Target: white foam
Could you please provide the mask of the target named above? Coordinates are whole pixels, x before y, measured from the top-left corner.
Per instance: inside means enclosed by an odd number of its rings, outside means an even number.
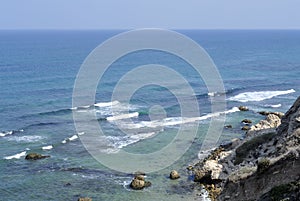
[[[188,117],[190,118],[183,117],[170,117],[163,119],[159,121],[158,120],[152,121],[141,121],[137,123],[133,123],[127,122],[125,124],[121,124],[123,128],[132,129],[145,128],[143,127],[154,128],[168,126],[173,126],[177,125],[190,123],[198,121],[202,121],[213,117],[217,117],[221,115],[237,112],[239,111],[238,107],[234,107],[229,110],[221,112],[210,113],[199,117]]]
[[[8,138],[8,141],[24,142],[36,142],[41,140],[42,139],[44,138],[42,136],[32,135],[30,136],[12,136]]]
[[[86,133],[84,132],[78,132],[78,135],[84,135]]]
[[[265,107],[278,108],[282,106],[281,104],[275,104],[271,105],[265,105]]]
[[[67,143],[67,140],[64,140],[60,143],[64,144]]]
[[[46,146],[42,147],[43,150],[49,150],[53,149],[53,146],[51,145]]]
[[[11,156],[7,156],[3,158],[8,160],[12,159],[20,159],[21,157],[26,155],[26,151],[24,151],[22,152]]]
[[[157,133],[155,132],[151,132],[147,133],[140,133],[131,135],[121,136],[120,137],[116,136],[108,136],[106,137],[108,141],[110,141],[112,146],[116,148],[113,149],[111,148],[106,150],[107,153],[114,153],[118,152],[118,150],[131,144],[133,144],[141,140],[146,139],[152,137]]]
[[[209,91],[208,96],[215,96],[216,93],[214,92],[210,92]]]
[[[138,112],[134,112],[132,113],[124,114],[113,116],[112,116],[105,118],[109,121],[113,121],[117,120],[126,119],[134,117],[138,117],[139,115],[139,113]]]
[[[293,89],[289,89],[291,90],[279,91],[262,91],[256,92],[258,91],[251,92],[247,92],[241,93],[235,96],[229,98],[228,100],[233,101],[241,102],[256,101],[260,101],[268,99],[270,99],[276,96],[288,94],[293,93],[296,91]]]
[[[69,138],[67,139],[70,141],[76,140],[78,137],[77,135],[74,135]]]
[[[109,107],[110,106],[119,104],[119,101],[113,101],[111,102],[103,102],[95,103],[94,106],[99,107]]]
[[[8,135],[12,135],[13,133],[13,131],[9,131],[5,132],[0,132],[0,137],[3,137]]]

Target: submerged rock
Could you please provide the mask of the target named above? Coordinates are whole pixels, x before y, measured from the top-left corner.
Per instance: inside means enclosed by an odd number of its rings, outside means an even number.
[[[233,126],[231,125],[226,125],[223,127],[228,128],[233,128]]]
[[[249,111],[249,108],[245,106],[240,106],[237,108],[241,111]]]
[[[180,177],[179,173],[175,170],[172,170],[169,177],[171,178],[169,179],[175,180],[179,178],[180,178]]]
[[[251,124],[252,122],[252,121],[248,119],[244,119],[240,122],[246,124]]]
[[[51,156],[48,156],[36,153],[30,153],[26,155],[25,159],[28,160],[37,160],[47,158]]]

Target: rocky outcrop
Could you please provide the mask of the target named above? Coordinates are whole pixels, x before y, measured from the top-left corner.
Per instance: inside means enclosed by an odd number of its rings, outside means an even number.
[[[172,170],[170,173],[170,177],[169,175],[170,179],[175,180],[180,178],[180,177],[179,173],[175,170]]]
[[[251,126],[249,130],[247,131],[246,135],[247,137],[251,137],[259,135],[266,133],[275,132],[275,130],[281,123],[281,118],[278,116],[274,114],[268,114],[265,120],[261,120],[260,122],[256,124]]]
[[[280,118],[282,118],[284,115],[284,113],[280,112],[275,112],[263,111],[259,111],[261,112],[257,112],[260,114],[266,116],[270,114],[273,114],[279,117]]]
[[[194,181],[204,184],[206,188],[209,192],[212,200],[258,200],[265,201],[274,200],[273,198],[277,196],[276,200],[299,200],[300,160],[300,96],[281,120],[280,115],[272,114],[267,114],[266,119],[261,121],[250,129],[247,133],[246,137],[241,143],[241,140],[236,140],[229,143],[225,144],[214,150],[204,159],[194,166]]]
[[[26,155],[25,159],[28,160],[37,160],[47,158],[51,156],[48,156],[36,153],[30,153]]]

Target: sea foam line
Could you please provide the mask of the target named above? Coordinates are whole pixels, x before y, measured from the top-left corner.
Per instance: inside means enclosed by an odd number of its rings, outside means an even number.
[[[3,158],[9,160],[12,159],[20,159],[21,157],[26,155],[26,151],[23,151],[23,152],[15,154],[16,155],[7,156]]]
[[[53,149],[53,146],[51,145],[46,146],[42,147],[43,150],[49,150]]]
[[[108,122],[109,121],[113,121],[117,120],[126,119],[134,117],[138,117],[139,115],[139,113],[137,112],[132,112],[134,113],[124,114],[113,116],[111,116],[106,118]]]
[[[11,135],[18,132],[24,132],[24,130],[22,129],[20,130],[13,130],[4,132],[0,132],[0,137],[4,137],[8,135]]]
[[[241,93],[235,96],[229,98],[228,100],[232,101],[243,102],[256,101],[260,101],[273,98],[273,97],[281,95],[284,95],[296,92],[294,89],[289,89],[291,90],[279,91],[261,91],[247,92]]]
[[[149,121],[142,121],[137,123],[133,123],[127,122],[123,124],[118,124],[120,125],[124,128],[131,129],[135,129],[147,127],[150,128],[154,128],[168,126],[173,126],[183,124],[190,123],[198,121],[202,121],[213,117],[217,117],[221,115],[237,112],[239,111],[238,107],[234,107],[229,110],[221,112],[210,113],[203,116],[197,117],[188,117],[190,118],[184,117],[169,117],[161,120]]]

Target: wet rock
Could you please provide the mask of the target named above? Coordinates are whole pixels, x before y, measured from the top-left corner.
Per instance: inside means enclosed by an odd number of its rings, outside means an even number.
[[[249,108],[245,106],[240,106],[237,108],[241,111],[249,111]]]
[[[171,178],[169,179],[175,180],[179,178],[180,178],[180,177],[179,173],[175,170],[172,170],[169,177]]]
[[[240,122],[246,124],[251,124],[252,122],[252,121],[248,119],[244,119]]]
[[[25,159],[28,160],[37,160],[47,158],[51,156],[46,156],[41,154],[35,153],[30,153],[26,155]]]
[[[139,180],[141,179],[134,178],[130,184],[130,187],[135,190],[140,190],[144,188],[145,186],[145,181],[143,180]]]
[[[149,181],[145,181],[144,186],[145,187],[149,187],[153,184]]]
[[[145,179],[144,175],[136,175],[132,181],[131,180],[130,187],[135,190],[140,190],[146,187],[147,187],[151,186],[151,182],[147,181],[145,181]]]
[[[78,201],[92,201],[92,199],[87,197],[83,198],[78,198]]]
[[[233,128],[233,126],[231,125],[226,125],[223,127],[228,128]]]
[[[257,112],[260,114],[266,116],[270,114],[272,114],[278,116],[280,118],[282,118],[284,115],[284,113],[280,112],[275,112],[263,111],[259,111],[261,112]]]

